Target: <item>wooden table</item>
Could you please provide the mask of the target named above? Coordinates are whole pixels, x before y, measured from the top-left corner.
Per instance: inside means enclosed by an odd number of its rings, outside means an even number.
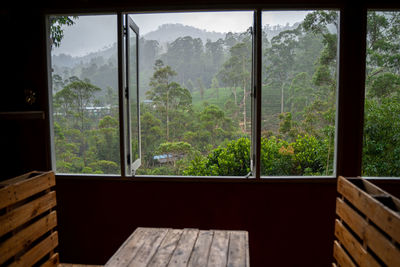
[[[105,266],[132,266],[136,267],[147,266],[202,266],[226,266],[233,267],[237,266],[244,267],[249,267],[249,257],[248,234],[246,231],[230,231],[214,230],[204,231],[196,229],[139,228],[137,228],[112,257],[108,261]]]

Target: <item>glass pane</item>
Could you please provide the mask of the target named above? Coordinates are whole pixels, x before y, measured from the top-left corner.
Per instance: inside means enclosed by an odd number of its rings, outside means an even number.
[[[132,159],[132,163],[133,163],[140,158],[139,128],[138,112],[139,106],[137,90],[138,88],[138,72],[137,64],[138,60],[137,49],[137,33],[129,27],[129,49],[128,53],[129,57],[128,61],[129,67],[129,73],[128,77],[129,79],[128,83],[130,103],[130,113],[131,135],[131,141],[132,149],[131,147]]]
[[[263,53],[262,82],[262,107],[261,174],[265,176],[322,176],[333,175],[334,161],[337,80],[337,60],[338,20],[339,12],[328,10],[316,11],[266,11],[262,13],[262,25],[263,29],[262,46]]]
[[[139,43],[139,68],[142,157],[142,165],[137,174],[166,175],[223,176],[244,176],[250,172],[251,96],[252,36],[250,28],[253,23],[253,12],[245,11],[236,12],[200,12],[141,14],[131,14],[130,16],[140,28],[141,36]]]
[[[118,103],[117,38],[117,16],[113,15],[95,16],[72,16],[56,16],[50,18],[51,34],[53,41],[51,54],[52,60],[52,78],[54,137],[56,164],[56,172],[61,173],[114,174],[120,174],[119,124]]]
[[[363,157],[362,172],[362,176],[389,177],[400,177],[400,59],[400,11],[369,11],[367,19],[367,42],[366,71],[364,121]]]

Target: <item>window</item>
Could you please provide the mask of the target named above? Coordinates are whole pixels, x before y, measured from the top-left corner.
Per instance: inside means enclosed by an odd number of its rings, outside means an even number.
[[[255,177],[254,167],[259,164],[262,176],[333,176],[334,164],[336,120],[337,33],[339,11],[238,11],[120,14],[116,15],[50,16],[52,47],[52,78],[54,145],[56,172],[61,173],[92,173],[97,174],[206,176]],[[257,92],[261,93],[261,105],[257,106],[256,99]],[[261,47],[257,48],[257,38],[261,38]],[[261,80],[261,88],[257,89],[257,79]],[[262,14],[261,25],[256,17]],[[256,121],[261,122],[261,128],[256,127]],[[261,65],[261,74],[255,71]],[[258,37],[256,32],[260,29],[262,34]]]
[[[270,176],[323,176],[334,175],[334,164],[336,112],[337,70],[338,11],[330,10],[319,10],[317,11],[263,11],[262,16],[263,35],[262,42],[263,55],[262,82],[261,170],[261,175]],[[281,25],[274,25],[276,20],[280,21]]]
[[[400,177],[400,59],[400,11],[368,11],[367,16],[367,44],[366,67],[364,122],[363,157],[362,172],[364,176],[387,177]]]
[[[106,15],[104,16],[54,16],[49,18],[51,27],[51,36],[53,41],[51,53],[53,116],[55,165],[57,173],[64,173],[117,174],[121,173],[120,166],[120,142],[118,93],[117,26],[117,15]]]

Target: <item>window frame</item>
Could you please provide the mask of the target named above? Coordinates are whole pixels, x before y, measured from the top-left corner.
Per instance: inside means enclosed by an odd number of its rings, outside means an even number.
[[[178,176],[168,175],[164,176],[142,175],[136,175],[134,179],[141,178],[147,180],[151,178],[165,180],[175,179],[182,180],[198,181],[221,180],[242,180],[253,179],[258,181],[263,180],[286,180],[290,179],[299,180],[330,179],[335,178],[340,171],[340,158],[343,153],[343,149],[339,149],[339,143],[342,138],[340,134],[342,128],[340,114],[342,108],[340,96],[343,90],[341,60],[343,56],[339,53],[337,62],[338,68],[336,124],[335,137],[334,171],[332,175],[326,176],[261,176],[260,169],[260,164],[261,158],[260,154],[261,138],[261,86],[262,80],[261,75],[262,61],[260,55],[262,55],[261,34],[262,34],[261,15],[263,11],[296,10],[307,10],[330,9],[338,10],[340,20],[339,25],[343,24],[342,19],[343,8],[337,6],[321,7],[308,6],[304,8],[286,8],[280,9],[276,7],[270,8],[268,6],[250,7],[244,4],[243,8],[223,9],[209,7],[205,9],[200,8],[192,9],[185,8],[181,9],[173,9],[165,7],[155,9],[149,8],[137,8],[133,12],[114,10],[99,13],[89,12],[71,12],[66,15],[117,15],[118,39],[118,81],[120,136],[120,154],[121,174],[104,174],[100,175],[92,174],[75,174],[57,173],[58,176],[71,177],[89,177],[132,178],[128,171],[127,167],[126,138],[126,124],[121,122],[126,121],[126,108],[127,104],[124,98],[124,86],[125,76],[122,70],[125,69],[123,60],[120,60],[123,56],[124,43],[119,38],[124,31],[122,17],[125,14],[144,12],[154,13],[163,12],[196,12],[219,11],[243,11],[245,10],[254,12],[253,27],[253,46],[252,103],[252,116],[251,157],[252,175],[248,176]],[[47,49],[47,61],[49,97],[49,114],[50,136],[51,166],[55,170],[55,162],[54,139],[52,115],[51,68],[51,52],[50,45],[48,42]],[[47,37],[49,36],[49,28],[48,17],[65,13],[49,12],[45,15],[46,23],[46,30]],[[342,48],[344,44],[341,37],[343,28],[339,26],[338,37],[338,49]]]

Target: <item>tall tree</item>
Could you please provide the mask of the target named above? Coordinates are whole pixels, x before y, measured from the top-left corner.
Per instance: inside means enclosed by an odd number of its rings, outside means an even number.
[[[168,142],[169,140],[169,128],[171,113],[179,110],[182,111],[186,111],[191,108],[192,100],[190,92],[186,88],[182,88],[178,83],[172,81],[172,79],[177,73],[173,70],[172,70],[170,66],[164,66],[163,60],[156,60],[154,68],[154,73],[151,79],[150,84],[150,90],[146,93],[148,96],[153,101],[157,108],[163,115],[165,119],[165,137]]]

